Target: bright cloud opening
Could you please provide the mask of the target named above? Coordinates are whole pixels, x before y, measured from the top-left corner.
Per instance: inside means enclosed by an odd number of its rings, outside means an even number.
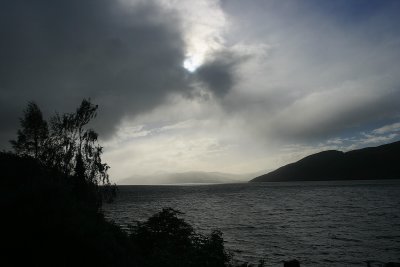
[[[190,72],[194,72],[202,65],[203,61],[202,57],[198,56],[190,56],[186,58],[183,63],[183,67]]]

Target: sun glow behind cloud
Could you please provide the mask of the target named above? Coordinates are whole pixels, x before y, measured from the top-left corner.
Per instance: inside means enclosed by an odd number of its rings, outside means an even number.
[[[208,56],[224,48],[225,41],[223,35],[223,34],[228,26],[228,21],[226,16],[222,10],[219,1],[215,0],[182,1],[172,0],[159,0],[164,7],[177,11],[182,23],[184,38],[186,46],[185,61],[182,63],[184,68],[190,72],[194,72],[198,68],[206,61]]]
[[[194,72],[202,64],[203,60],[200,56],[195,55],[191,56],[190,55],[184,60],[183,65],[183,67],[190,72]]]

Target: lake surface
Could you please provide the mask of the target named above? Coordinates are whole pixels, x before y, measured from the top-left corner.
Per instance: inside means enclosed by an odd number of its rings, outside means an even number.
[[[178,186],[120,186],[118,197],[115,202],[104,207],[106,216],[123,227],[135,220],[144,220],[165,207],[171,207],[186,213],[182,216],[201,233],[209,233],[211,229],[222,229],[227,247],[233,251],[237,259],[255,263],[261,258],[265,258],[268,266],[282,266],[282,260],[297,259],[305,266],[366,266],[365,260],[373,260],[386,262],[393,261],[400,262],[400,180],[391,181],[317,182],[273,183],[256,183]]]

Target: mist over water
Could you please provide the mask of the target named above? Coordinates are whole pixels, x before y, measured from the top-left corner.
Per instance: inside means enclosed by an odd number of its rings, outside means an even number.
[[[155,213],[160,211],[162,207],[171,207],[186,213],[182,216],[200,232],[207,233],[216,228],[222,230],[227,247],[234,251],[237,259],[255,263],[264,256],[268,266],[280,265],[282,261],[296,258],[305,266],[366,266],[365,260],[373,260],[385,262],[400,261],[400,181],[394,181],[314,182],[282,183],[257,183],[175,186],[120,186],[118,197],[115,202],[104,206],[106,216],[124,227],[136,220],[144,220]]]

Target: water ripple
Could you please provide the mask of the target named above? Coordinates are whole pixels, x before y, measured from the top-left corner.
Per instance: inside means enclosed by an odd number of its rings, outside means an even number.
[[[223,231],[227,247],[236,253],[238,259],[255,263],[261,258],[265,258],[270,266],[281,265],[282,261],[295,258],[301,261],[303,266],[365,266],[365,261],[369,260],[386,262],[391,261],[400,261],[400,181],[378,182],[368,181],[368,183],[357,182],[303,183],[241,184],[194,186],[124,186],[119,188],[119,196],[115,203],[105,206],[105,215],[124,227],[135,220],[144,220],[164,207],[171,207],[185,212],[184,218],[199,231],[205,233],[217,228]]]

